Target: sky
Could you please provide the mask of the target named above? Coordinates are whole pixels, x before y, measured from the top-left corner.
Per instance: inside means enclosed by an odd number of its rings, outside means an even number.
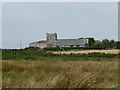
[[[116,2],[20,2],[13,2],[7,3],[9,2],[5,2],[3,3],[2,4],[2,48],[20,48],[20,42],[22,42],[22,46],[23,48],[28,47],[30,42],[38,41],[42,40],[46,40],[46,33],[57,33],[58,37],[58,39],[76,39],[82,37],[86,38],[87,37],[93,37],[98,40],[106,39],[104,38],[118,40],[118,3]]]
[[[2,3],[0,3],[0,48],[2,48]]]

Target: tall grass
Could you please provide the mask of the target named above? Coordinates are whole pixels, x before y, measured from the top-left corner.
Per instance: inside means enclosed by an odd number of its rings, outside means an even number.
[[[3,62],[3,88],[117,88],[118,86],[118,74],[117,69],[118,71],[118,65],[117,61],[104,61],[106,60],[100,61],[61,61],[55,60],[37,61],[26,61],[22,60],[18,61],[6,60],[4,61]]]
[[[0,47],[0,88],[2,88],[2,49]]]

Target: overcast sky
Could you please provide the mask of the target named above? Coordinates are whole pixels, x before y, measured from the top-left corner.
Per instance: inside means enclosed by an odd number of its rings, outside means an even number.
[[[57,2],[58,3],[52,2],[45,3],[41,2],[37,3],[31,2],[32,3],[26,2],[20,3],[16,3],[10,2],[12,3],[3,3],[2,8],[2,36],[2,48],[20,48],[20,39],[22,42],[22,46],[24,47],[28,46],[30,42],[42,40],[46,40],[46,33],[52,33],[56,32],[58,34],[58,38],[72,39],[76,38],[85,37],[83,38],[89,37],[93,37],[98,40],[101,40],[106,38],[111,39],[117,40],[118,38],[118,3],[112,2],[106,2],[108,3],[102,2],[83,2],[78,2],[74,3],[64,2],[63,3]]]
[[[2,48],[2,3],[0,3],[0,48]]]

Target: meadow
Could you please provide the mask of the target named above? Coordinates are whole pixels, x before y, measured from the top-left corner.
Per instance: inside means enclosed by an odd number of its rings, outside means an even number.
[[[27,48],[19,50],[15,49],[11,50],[6,49],[2,50],[2,69],[3,73],[2,80],[2,87],[5,88],[117,88],[118,86],[118,57],[119,53],[108,53],[100,52],[78,53],[74,53],[70,52],[69,54],[63,53],[54,53],[54,51],[49,51],[43,50],[36,48]],[[65,51],[60,51],[63,52]]]
[[[2,82],[3,88],[117,88],[118,86],[118,71],[117,73],[118,68],[118,64],[116,60],[114,61],[108,61],[104,60],[100,61],[65,61],[57,60],[59,61],[53,60],[39,61],[17,60],[19,61],[9,60],[4,60],[3,63],[3,80]]]
[[[2,59],[5,60],[56,60],[73,61],[88,60],[109,60],[118,59],[118,55],[120,54],[116,53],[118,51],[117,49],[115,53],[96,52],[93,52],[96,50],[92,50],[94,51],[87,53],[89,52],[85,50],[83,51],[84,50],[78,51],[56,51],[58,52],[54,51],[49,51],[36,48],[27,48],[25,49],[19,49],[21,50],[14,49],[10,50],[12,49],[8,50],[10,49],[3,49],[2,52]],[[84,52],[85,53],[80,53],[80,52]],[[109,50],[108,52],[110,52]]]

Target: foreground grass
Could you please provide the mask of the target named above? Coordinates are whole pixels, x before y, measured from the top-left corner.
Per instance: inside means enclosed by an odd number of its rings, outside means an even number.
[[[3,88],[116,88],[118,85],[118,71],[117,73],[118,65],[117,60],[113,61],[104,61],[106,60],[98,61],[69,61],[55,60],[37,61],[32,61],[22,60],[16,61],[8,60],[4,60],[3,63]]]

